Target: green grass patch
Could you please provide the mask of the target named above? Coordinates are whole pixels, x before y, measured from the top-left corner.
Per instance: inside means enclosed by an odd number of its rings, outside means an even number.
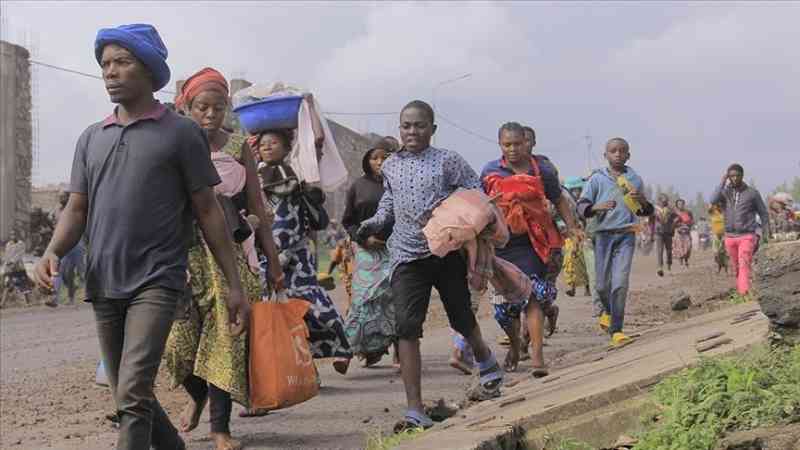
[[[729,301],[733,304],[739,304],[748,303],[753,301],[753,295],[750,293],[744,295],[735,290],[733,290],[730,295]]]
[[[635,450],[712,450],[723,433],[800,421],[800,345],[790,349],[772,349],[762,346],[737,356],[703,360],[699,364],[663,381],[655,388],[655,399],[663,409],[662,417],[652,429],[641,436]]]
[[[419,429],[417,430],[407,430],[403,432],[386,436],[382,435],[381,430],[378,430],[367,438],[366,446],[366,450],[389,450],[394,448],[403,443],[418,437],[426,431]]]

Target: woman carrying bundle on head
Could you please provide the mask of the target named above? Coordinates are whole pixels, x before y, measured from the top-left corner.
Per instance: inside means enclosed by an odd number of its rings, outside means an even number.
[[[291,133],[285,130],[269,130],[256,135],[251,141],[260,158],[259,175],[267,204],[276,214],[272,229],[272,235],[278,247],[279,263],[285,277],[286,295],[291,298],[297,298],[309,302],[311,306],[305,318],[310,334],[310,347],[314,358],[336,358],[333,364],[336,371],[342,374],[347,372],[352,354],[345,330],[344,322],[331,299],[319,284],[317,278],[317,259],[311,248],[310,234],[314,230],[323,229],[328,223],[320,223],[320,217],[325,214],[322,205],[325,196],[319,188],[311,188],[299,179],[287,159],[290,153],[292,140]]]

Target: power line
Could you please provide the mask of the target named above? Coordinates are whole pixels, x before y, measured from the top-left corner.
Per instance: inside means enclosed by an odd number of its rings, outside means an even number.
[[[468,129],[461,126],[449,119],[445,116],[439,111],[437,111],[437,116],[445,122],[451,126],[467,134],[484,141],[493,144],[497,144],[496,140],[491,139],[471,130]]]
[[[77,70],[64,67],[35,60],[31,59],[29,63],[33,64],[64,72],[95,79],[102,80],[102,76],[88,73]],[[399,114],[396,112],[336,112],[338,111],[331,112],[325,111],[322,113],[329,115],[356,116],[386,116]],[[176,92],[164,89],[158,91],[167,94],[176,95]]]
[[[42,62],[30,59],[30,63],[33,64],[38,65],[46,67],[57,70],[79,75],[96,79],[102,80],[102,77],[97,75],[92,74],[58,66]]]
[[[497,140],[482,135],[476,132],[461,126],[456,123],[442,114],[440,110],[437,110],[436,113],[438,118],[442,119],[445,122],[457,129],[472,136],[488,143],[497,144]],[[552,147],[548,147],[548,150],[555,150],[563,148],[569,146],[573,145],[584,137],[577,137],[563,143],[559,145]]]
[[[440,118],[449,125],[473,137],[488,143],[497,144],[496,140],[484,136],[479,133],[464,127],[443,115],[438,109],[436,112],[439,118]],[[29,63],[64,72],[99,80],[103,79],[101,76],[44,62],[31,59]],[[390,116],[400,114],[397,112],[352,112],[330,111],[325,111],[322,113],[327,115],[352,116]],[[174,91],[163,89],[158,92],[175,95]],[[571,144],[573,140],[554,148],[559,148]]]
[[[585,137],[580,136],[567,141],[561,143],[561,144],[554,146],[550,146],[546,147],[546,150],[549,151],[559,150],[566,147],[575,145],[579,141],[583,139]]]
[[[64,67],[46,63],[39,61],[31,59],[29,63],[33,64],[64,72],[82,76],[95,79],[102,80],[102,76],[100,76]],[[176,92],[163,89],[158,92],[174,95],[176,94]]]
[[[454,122],[450,119],[445,116],[440,111],[436,111],[437,116],[450,125],[459,130],[483,141],[493,144],[497,144],[497,141],[461,126]],[[547,150],[555,150],[563,148],[569,146],[573,145],[584,137],[577,137],[563,143],[559,145],[552,147],[548,147]]]

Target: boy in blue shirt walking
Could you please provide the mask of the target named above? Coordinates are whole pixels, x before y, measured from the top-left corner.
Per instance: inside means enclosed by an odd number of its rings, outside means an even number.
[[[596,219],[595,248],[596,291],[602,305],[602,310],[599,320],[600,327],[609,332],[612,346],[617,347],[630,343],[631,339],[623,333],[624,315],[629,283],[630,272],[636,243],[635,234],[639,216],[652,216],[655,207],[643,196],[644,184],[641,178],[632,168],[626,165],[630,157],[630,147],[625,139],[617,137],[609,140],[606,145],[605,157],[609,163],[608,167],[595,171],[589,179],[578,203],[578,211],[581,216]]]

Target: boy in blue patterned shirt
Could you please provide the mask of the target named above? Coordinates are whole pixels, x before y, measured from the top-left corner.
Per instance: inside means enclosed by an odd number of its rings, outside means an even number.
[[[429,428],[433,423],[424,413],[421,392],[421,359],[419,343],[430,300],[431,291],[434,286],[439,293],[452,328],[464,336],[473,348],[480,374],[480,389],[485,396],[498,396],[503,374],[493,354],[482,338],[481,330],[471,309],[466,262],[457,251],[442,257],[432,255],[422,231],[436,206],[458,189],[481,189],[481,184],[476,173],[460,155],[451,151],[430,146],[431,137],[435,133],[434,112],[426,102],[413,101],[403,108],[400,117],[400,134],[404,147],[387,159],[382,168],[385,191],[375,215],[361,225],[358,234],[365,236],[373,234],[394,219],[393,231],[387,243],[392,265],[391,285],[396,307],[399,358],[408,404],[404,419],[397,424],[396,431],[412,428]]]

